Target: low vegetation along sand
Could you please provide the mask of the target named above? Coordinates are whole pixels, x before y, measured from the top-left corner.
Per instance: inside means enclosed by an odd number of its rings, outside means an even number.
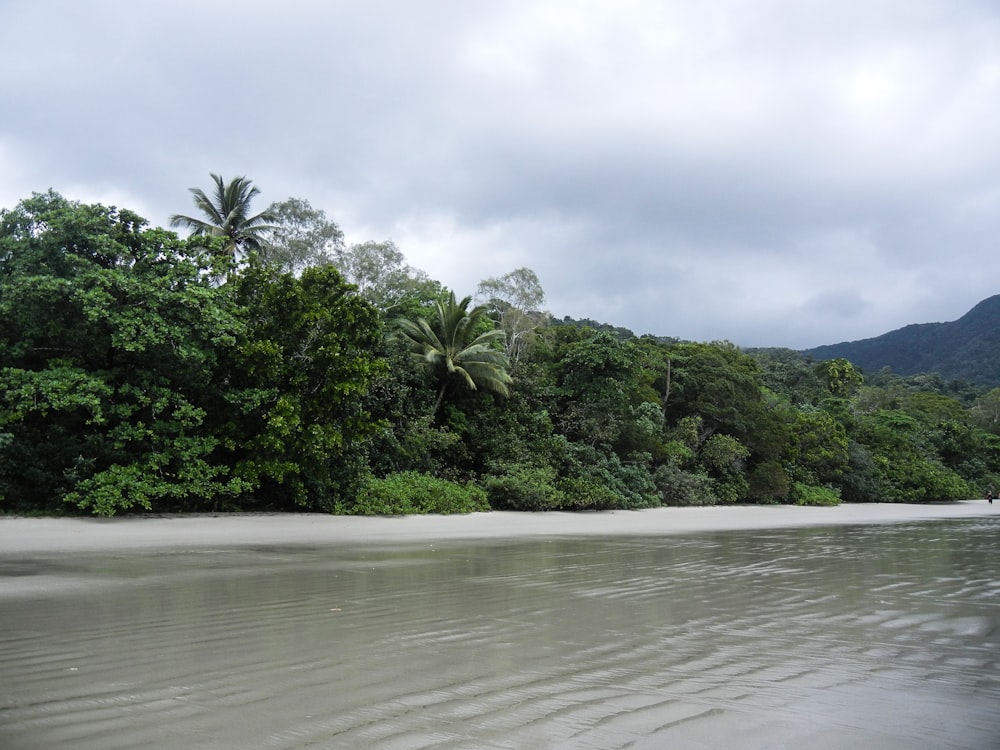
[[[656,536],[682,533],[771,528],[907,522],[936,519],[960,519],[1000,514],[1000,506],[978,500],[943,504],[867,504],[830,507],[752,506],[725,506],[580,513],[530,513],[496,512],[449,516],[352,517],[311,514],[231,514],[127,517],[118,519],[0,518],[0,554],[51,551],[92,551],[163,547],[184,547],[277,544],[358,543],[416,543],[461,540],[575,536]]]

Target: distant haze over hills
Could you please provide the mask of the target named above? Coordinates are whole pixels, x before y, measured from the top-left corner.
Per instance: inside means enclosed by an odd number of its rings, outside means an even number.
[[[868,374],[888,368],[894,373],[902,376],[923,373],[936,373],[947,380],[960,380],[986,387],[1000,387],[1000,295],[995,295],[980,302],[961,318],[953,322],[913,324],[873,338],[822,346],[801,352],[817,360],[845,358]]]

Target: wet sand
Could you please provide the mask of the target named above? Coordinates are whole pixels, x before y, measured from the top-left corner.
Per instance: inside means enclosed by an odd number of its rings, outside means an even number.
[[[0,554],[56,551],[67,552],[181,547],[337,543],[402,543],[493,539],[508,540],[554,537],[651,536],[703,532],[820,526],[901,523],[924,520],[971,518],[1000,512],[1000,503],[995,508],[982,499],[943,504],[860,504],[831,507],[757,506],[725,506],[574,513],[553,512],[541,513],[493,512],[451,516],[351,517],[316,514],[226,514],[129,517],[112,519],[0,518]]]

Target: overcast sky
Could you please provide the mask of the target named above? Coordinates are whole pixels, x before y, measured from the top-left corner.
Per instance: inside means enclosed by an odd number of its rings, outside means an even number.
[[[250,178],[262,191],[257,208],[290,197],[305,198],[340,224],[349,242],[393,239],[412,264],[462,295],[474,293],[478,282],[526,266],[538,273],[553,315],[593,318],[644,333],[749,346],[807,347],[874,336],[907,324],[953,320],[1000,289],[1000,4],[993,0],[520,0],[289,0],[283,3],[248,0],[0,0],[0,208],[51,187],[72,199],[128,207],[163,227],[172,213],[193,213],[189,187],[210,188],[209,172]]]

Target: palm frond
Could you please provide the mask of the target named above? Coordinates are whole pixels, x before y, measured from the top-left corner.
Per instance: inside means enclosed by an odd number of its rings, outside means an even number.
[[[274,217],[266,211],[252,216],[249,211],[251,200],[259,194],[259,189],[244,176],[235,178],[227,183],[221,176],[214,173],[210,175],[215,187],[211,197],[199,188],[190,188],[196,206],[206,219],[199,219],[182,215],[171,216],[171,226],[188,228],[193,235],[225,236],[229,238],[231,249],[234,254],[241,250],[259,250],[265,243],[267,234],[277,229],[272,224]]]

